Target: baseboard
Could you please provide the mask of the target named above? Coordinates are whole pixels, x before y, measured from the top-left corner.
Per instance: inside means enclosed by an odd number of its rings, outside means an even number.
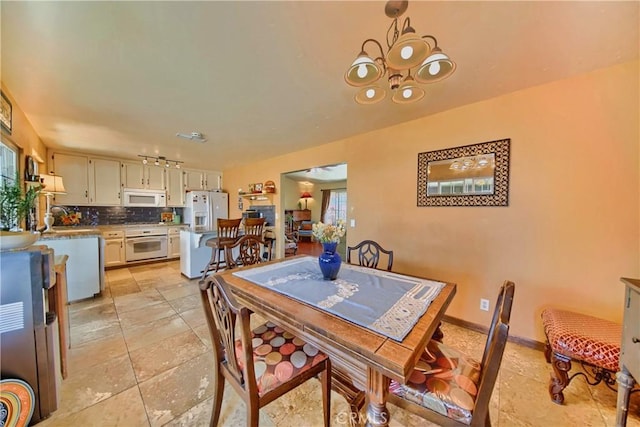
[[[478,332],[485,334],[487,334],[489,329],[488,327],[453,317],[446,315],[444,315],[442,320],[448,323]],[[534,340],[517,336],[509,335],[508,341],[530,348],[541,351],[544,351],[544,343]],[[445,338],[446,341],[446,335]]]

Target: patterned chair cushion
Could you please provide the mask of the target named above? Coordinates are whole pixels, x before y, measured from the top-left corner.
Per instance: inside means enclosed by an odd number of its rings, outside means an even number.
[[[406,385],[392,381],[389,391],[397,396],[430,409],[455,420],[469,424],[475,403],[480,375],[480,363],[464,354],[432,339],[428,344]]]
[[[253,356],[256,380],[259,394],[263,395],[326,359],[326,355],[313,346],[270,322],[268,322],[252,330]],[[242,351],[242,343],[238,338],[235,342],[236,355],[240,368],[244,369],[241,359]]]
[[[545,333],[552,350],[556,353],[561,354],[576,360],[580,360],[614,372],[618,371],[622,330],[621,325],[613,322],[587,315],[550,308],[543,310],[542,319]]]

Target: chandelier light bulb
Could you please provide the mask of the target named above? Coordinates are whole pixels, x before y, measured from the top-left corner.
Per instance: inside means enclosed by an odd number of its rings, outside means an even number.
[[[155,166],[159,166],[159,161],[157,158],[154,163]]]
[[[180,169],[181,167],[179,163],[177,161],[175,167],[177,168],[175,169]]]
[[[365,64],[360,64],[358,67],[357,73],[358,77],[362,78],[366,77],[367,73],[367,68]]]
[[[147,158],[145,157],[142,162],[145,166],[148,162]]]
[[[430,64],[429,69],[429,74],[433,75],[433,76],[437,75],[440,71],[441,67],[440,68],[440,63],[437,61]]]
[[[405,88],[402,93],[402,94],[405,99],[410,99],[413,93],[413,92],[412,88]]]
[[[406,46],[401,49],[401,57],[406,60],[412,57],[414,50],[412,46]]]
[[[375,90],[370,88],[370,89],[367,90],[365,96],[370,99],[374,98],[375,94],[376,94]]]

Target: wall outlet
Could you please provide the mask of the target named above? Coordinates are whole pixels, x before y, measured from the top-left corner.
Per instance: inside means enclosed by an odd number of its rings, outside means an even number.
[[[481,299],[480,302],[480,309],[483,311],[489,311],[489,309],[490,303],[488,299]]]
[[[351,219],[350,222],[350,227],[355,227],[356,223],[355,219]]]

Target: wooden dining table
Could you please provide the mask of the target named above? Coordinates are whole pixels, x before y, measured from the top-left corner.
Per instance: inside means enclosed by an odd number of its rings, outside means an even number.
[[[367,408],[363,421],[360,413],[349,413],[351,424],[365,424],[369,426],[388,426],[390,415],[386,405],[390,380],[406,383],[427,343],[437,329],[446,309],[455,295],[456,285],[452,283],[442,282],[442,287],[415,324],[401,341],[393,339],[347,320],[313,304],[306,303],[241,277],[234,273],[281,263],[306,256],[300,256],[218,273],[240,302],[254,312],[312,344],[327,354],[331,358],[334,389],[349,399],[357,398],[358,392],[366,399]],[[380,270],[365,269],[343,263],[338,279],[346,269],[354,268],[380,275]],[[385,298],[384,290],[378,290],[374,298]],[[416,279],[416,277],[389,273],[399,278]],[[345,388],[345,382],[351,386]]]

